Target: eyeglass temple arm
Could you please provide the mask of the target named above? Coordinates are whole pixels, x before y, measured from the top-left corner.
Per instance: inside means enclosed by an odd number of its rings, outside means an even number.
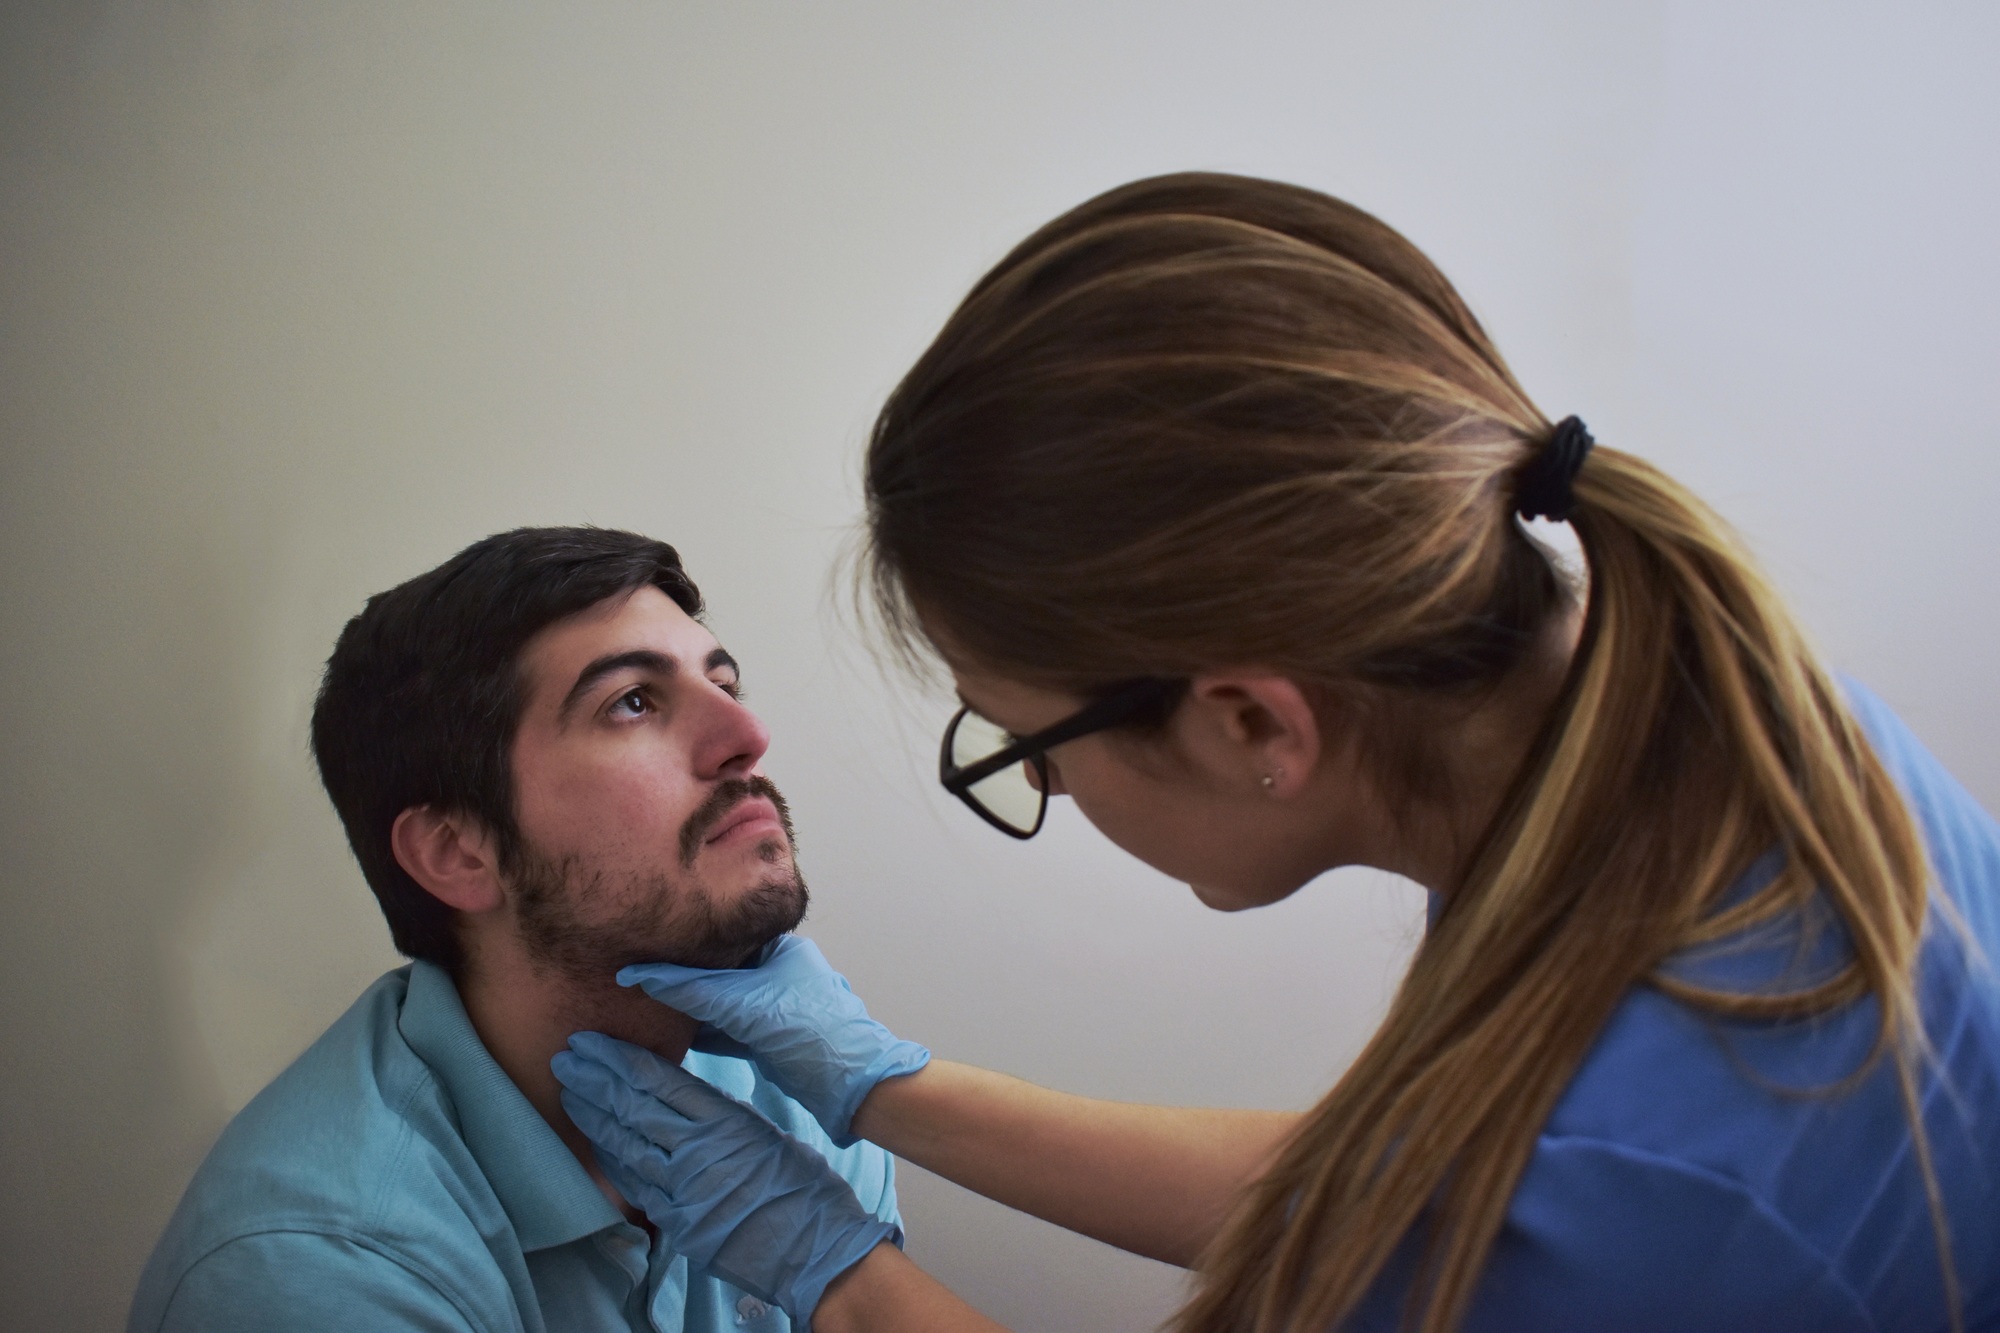
[[[1090,704],[1069,717],[962,769],[951,763],[951,745],[959,718],[946,731],[940,758],[940,779],[947,790],[956,794],[985,779],[1067,741],[1106,728],[1167,697],[1175,682],[1148,678]]]

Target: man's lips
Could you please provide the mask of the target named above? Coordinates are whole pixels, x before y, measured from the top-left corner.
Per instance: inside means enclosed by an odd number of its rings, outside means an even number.
[[[736,835],[763,836],[782,833],[783,827],[774,804],[765,797],[753,796],[742,800],[728,812],[703,841],[703,846],[712,846]]]

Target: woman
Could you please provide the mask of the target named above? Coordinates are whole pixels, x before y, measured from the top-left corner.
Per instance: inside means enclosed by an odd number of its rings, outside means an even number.
[[[901,642],[940,654],[966,703],[946,737],[944,782],[1003,831],[1031,836],[1049,794],[1066,794],[1112,840],[1226,911],[1278,901],[1336,865],[1369,864],[1409,876],[1432,893],[1431,925],[1379,1031],[1338,1084],[1303,1118],[1118,1106],[1066,1097],[937,1060],[882,1031],[803,940],[733,974],[635,968],[627,979],[728,1035],[840,1137],[860,1134],[969,1187],[1114,1244],[1199,1269],[1177,1329],[1934,1329],[2000,1326],[2000,988],[1979,958],[2000,948],[2000,830],[1872,696],[1829,680],[1788,613],[1711,510],[1652,466],[1537,410],[1444,277],[1398,233],[1347,204],[1279,183],[1198,174],[1139,182],[1097,198],[1034,234],[977,285],[883,410],[867,458],[873,585]],[[686,1251],[824,1329],[991,1328],[848,1214],[825,1174],[740,1109],[632,1048],[584,1036],[558,1067],[617,1180]],[[1575,587],[1517,517],[1568,521],[1587,565]]]

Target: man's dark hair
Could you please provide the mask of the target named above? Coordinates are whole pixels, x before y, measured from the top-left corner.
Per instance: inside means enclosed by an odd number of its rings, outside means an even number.
[[[344,628],[326,667],[312,718],[311,741],[319,772],[367,881],[380,903],[398,951],[457,973],[464,961],[452,910],[415,882],[397,862],[391,847],[391,826],[404,809],[422,806],[477,819],[494,837],[504,867],[522,850],[515,818],[510,753],[524,701],[518,658],[527,642],[545,627],[622,593],[654,585],[693,617],[702,612],[701,596],[670,545],[625,531],[574,527],[517,529],[484,538],[431,571],[373,597]]]

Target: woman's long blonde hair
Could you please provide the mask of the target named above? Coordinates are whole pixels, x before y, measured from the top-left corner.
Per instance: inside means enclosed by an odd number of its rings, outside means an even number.
[[[1024,241],[975,287],[882,410],[866,458],[871,572],[879,606],[908,643],[946,629],[955,652],[1020,680],[1088,695],[1122,680],[1255,662],[1340,698],[1398,701],[1476,696],[1506,678],[1570,599],[1565,583],[1513,516],[1515,478],[1553,432],[1456,293],[1414,245],[1366,212],[1300,187],[1213,174],[1142,180],[1088,202]],[[1177,1319],[1180,1331],[1327,1329],[1356,1306],[1413,1228],[1426,1239],[1406,1322],[1434,1333],[1460,1322],[1540,1129],[1621,997],[1643,983],[1719,1016],[1792,1019],[1874,996],[1881,1016],[1874,1057],[1893,1059],[1939,1228],[1947,1296],[1958,1306],[1914,1094],[1922,1041],[1911,977],[1925,918],[1928,868],[1912,819],[1793,619],[1716,513],[1649,463],[1599,447],[1575,477],[1573,526],[1589,568],[1583,636],[1547,724],[1411,966],[1379,1031],[1242,1200],[1201,1264],[1199,1289]],[[1845,927],[1852,959],[1837,976],[1778,994],[1705,991],[1660,970],[1670,955],[1806,907],[1819,894]],[[1783,872],[1741,902],[1724,892],[1771,848],[1785,853]],[[1376,748],[1415,787],[1425,782],[1424,758],[1385,733]]]

